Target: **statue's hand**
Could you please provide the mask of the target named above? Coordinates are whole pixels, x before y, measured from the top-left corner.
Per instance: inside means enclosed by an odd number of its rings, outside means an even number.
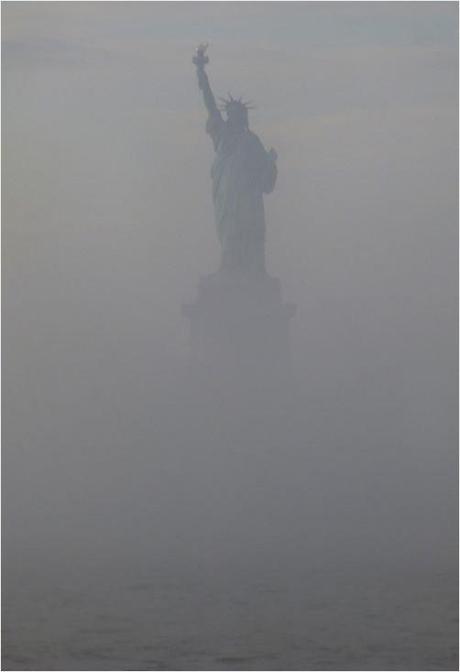
[[[277,152],[272,148],[271,148],[268,153],[269,158],[275,163],[278,157]]]
[[[208,47],[208,43],[202,43],[197,47],[195,51],[195,55],[192,59],[192,62],[196,65],[199,70],[204,70],[205,65],[210,61],[206,54],[206,51]]]

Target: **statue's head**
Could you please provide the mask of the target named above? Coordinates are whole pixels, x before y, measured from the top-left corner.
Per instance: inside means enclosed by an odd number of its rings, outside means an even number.
[[[230,93],[228,98],[223,100],[221,107],[225,112],[227,116],[227,123],[232,127],[238,129],[247,129],[249,124],[248,115],[249,109],[252,109],[250,103],[245,102],[240,98],[235,100]]]

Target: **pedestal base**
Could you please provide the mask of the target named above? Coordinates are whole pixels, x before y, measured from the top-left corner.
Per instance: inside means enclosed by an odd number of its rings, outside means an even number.
[[[220,380],[265,381],[284,378],[290,374],[289,337],[289,320],[295,313],[295,305],[282,302],[280,281],[264,273],[249,275],[224,271],[219,271],[200,280],[197,302],[183,306],[183,313],[190,321],[190,343],[192,364],[197,369]]]

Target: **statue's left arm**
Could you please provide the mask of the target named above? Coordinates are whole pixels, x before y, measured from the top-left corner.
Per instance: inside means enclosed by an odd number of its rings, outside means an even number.
[[[259,138],[253,133],[249,131],[248,136],[252,149],[252,168],[258,188],[264,193],[271,193],[274,189],[277,177],[277,167],[276,162],[277,158],[277,154],[275,150],[271,149],[267,152]]]
[[[271,193],[274,189],[277,177],[277,164],[276,166],[277,154],[273,148],[268,152],[266,154],[265,170],[264,174],[262,188],[264,193]]]

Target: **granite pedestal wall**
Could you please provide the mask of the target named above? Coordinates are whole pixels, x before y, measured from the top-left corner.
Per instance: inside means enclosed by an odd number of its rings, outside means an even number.
[[[197,301],[183,306],[183,311],[190,324],[190,363],[195,374],[222,385],[233,383],[245,385],[265,386],[288,380],[292,373],[291,369],[289,339],[289,323],[295,312],[295,304],[283,302],[280,281],[264,273],[246,274],[221,270],[200,280]]]

